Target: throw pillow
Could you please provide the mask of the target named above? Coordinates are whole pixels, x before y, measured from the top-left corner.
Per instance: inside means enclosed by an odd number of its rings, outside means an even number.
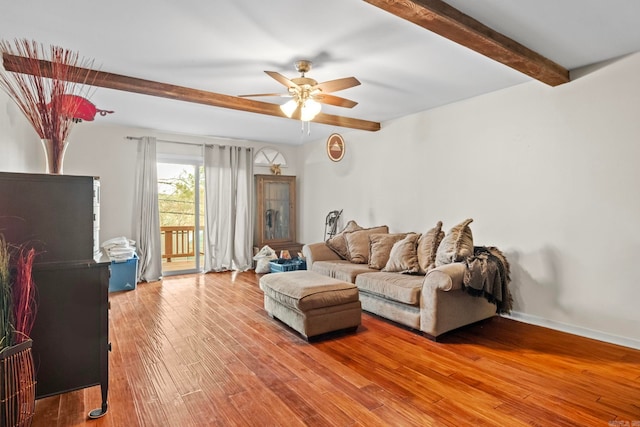
[[[417,242],[420,237],[420,234],[414,233],[410,233],[403,239],[395,243],[392,248],[389,257],[389,259],[382,271],[389,272],[411,273],[415,273],[419,271],[419,266],[417,254]]]
[[[345,235],[345,233],[363,229],[362,227],[358,225],[354,220],[350,220],[342,230],[331,238],[326,241],[327,246],[331,249],[343,259],[348,259],[348,250]]]
[[[407,233],[399,233],[395,234],[373,234],[369,236],[370,241],[369,258],[368,264],[370,268],[379,269],[383,269],[388,261],[390,252],[394,244],[398,241],[404,239],[407,235]]]
[[[436,225],[426,233],[422,235],[418,241],[417,252],[418,260],[420,269],[419,270],[419,274],[426,274],[427,271],[435,267],[437,249],[446,234],[442,230],[442,222],[438,221]]]
[[[469,225],[474,219],[468,219],[453,227],[446,235],[438,247],[436,257],[436,266],[448,264],[455,262],[461,261],[467,257],[473,255],[474,248],[473,237]]]
[[[345,233],[345,237],[347,242],[348,254],[347,258],[350,262],[358,264],[368,264],[369,256],[369,236],[373,234],[388,234],[388,226],[380,226],[361,230]]]

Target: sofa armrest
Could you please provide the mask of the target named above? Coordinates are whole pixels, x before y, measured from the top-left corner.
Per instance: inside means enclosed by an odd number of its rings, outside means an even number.
[[[314,262],[319,261],[341,260],[342,258],[327,246],[325,242],[321,242],[317,243],[308,244],[304,245],[302,251],[307,263],[307,269],[310,270]]]
[[[463,290],[463,280],[466,270],[465,264],[459,262],[438,267],[428,272],[423,283],[420,304],[420,329],[425,335],[434,340],[441,335],[447,332],[472,323],[494,316],[496,312],[495,304],[490,303],[483,297],[472,296]]]
[[[443,291],[450,291],[460,289],[462,289],[463,280],[466,269],[465,264],[460,262],[454,262],[454,263],[443,265],[431,270],[426,274],[423,286]]]

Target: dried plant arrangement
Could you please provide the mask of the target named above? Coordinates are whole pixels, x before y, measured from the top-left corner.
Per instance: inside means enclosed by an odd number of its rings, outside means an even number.
[[[33,249],[18,248],[8,245],[3,235],[0,233],[0,426],[29,426],[35,410],[35,369],[31,350],[32,342],[29,336],[35,319],[35,289],[31,274],[35,253]],[[17,262],[12,259],[14,254],[17,254]]]
[[[35,290],[35,286],[32,275],[32,271],[36,253],[34,248],[21,247],[19,251],[16,266],[15,278],[13,282],[13,295],[14,327],[16,334],[14,344],[18,344],[30,338],[31,331],[35,321],[36,307]]]
[[[36,309],[35,286],[32,277],[32,270],[35,257],[35,250],[24,247],[16,248],[11,248],[4,238],[0,233],[0,350],[16,345],[28,340],[35,321]],[[12,257],[12,253],[17,254]],[[15,263],[12,258],[16,258]]]
[[[46,47],[42,44],[25,39],[17,39],[12,43],[0,40],[0,52],[4,55],[20,56],[27,59],[27,66],[19,73],[0,69],[0,87],[14,100],[43,142],[49,173],[61,173],[63,158],[68,136],[75,122],[73,118],[78,106],[68,95],[75,95],[88,98],[89,85],[93,82],[87,81],[88,75],[81,68],[92,68],[93,60],[82,59],[78,53],[56,46]]]
[[[11,346],[13,339],[13,330],[14,316],[12,298],[11,278],[10,271],[10,258],[9,249],[4,237],[0,234],[0,349]]]

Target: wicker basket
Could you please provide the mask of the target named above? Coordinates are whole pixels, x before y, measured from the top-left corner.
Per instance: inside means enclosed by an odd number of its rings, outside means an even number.
[[[31,339],[20,344],[3,349],[0,353],[0,426],[15,427],[30,427],[35,410],[35,377],[33,359],[31,350],[32,344]]]

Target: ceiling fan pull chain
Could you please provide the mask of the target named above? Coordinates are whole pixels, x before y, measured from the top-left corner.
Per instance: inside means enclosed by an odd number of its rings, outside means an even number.
[[[310,121],[304,122],[306,121],[301,121],[301,133],[304,137],[305,129],[305,124],[306,122],[307,130],[307,135],[310,135]]]

